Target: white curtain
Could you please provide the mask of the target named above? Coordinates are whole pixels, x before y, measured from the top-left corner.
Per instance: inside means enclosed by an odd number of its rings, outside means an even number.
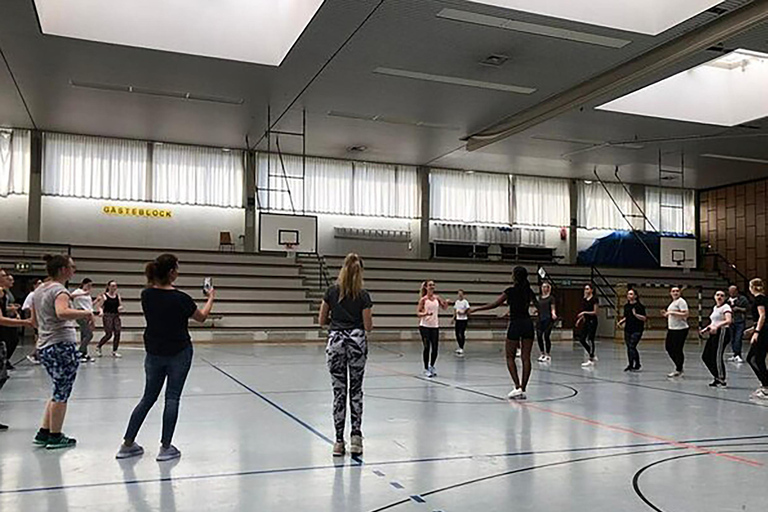
[[[27,194],[29,190],[30,172],[30,158],[31,152],[30,148],[31,138],[30,132],[25,130],[14,130],[10,131],[0,130],[0,197],[4,197],[10,194]]]
[[[367,163],[311,157],[306,157],[306,171],[302,172],[302,157],[293,155],[283,155],[282,159],[274,153],[268,160],[267,153],[258,153],[258,179],[260,206],[266,210],[277,211],[337,214],[385,217],[418,218],[420,203],[417,171],[415,167]]]
[[[630,226],[622,217],[621,212],[628,216],[633,210],[633,204],[629,196],[620,184],[608,183],[604,184],[619,207],[613,202],[601,184],[597,182],[578,182],[578,195],[579,199],[578,210],[579,226],[588,229],[610,229],[629,230]]]
[[[689,190],[654,187],[645,187],[645,213],[651,223],[645,227],[649,230],[655,229],[661,232],[680,233],[695,233],[695,194],[694,190]]]
[[[358,215],[385,217],[416,218],[419,216],[420,196],[417,171],[415,167],[355,162],[354,167],[354,213]]]
[[[547,226],[562,227],[570,225],[570,201],[569,182],[565,180],[516,176],[514,190],[515,224],[535,226]]]
[[[42,181],[44,194],[89,198],[123,200],[147,200],[147,143],[135,141],[60,134],[45,134],[44,160]]]
[[[472,173],[456,171],[440,170],[431,170],[430,177],[431,218],[438,220],[456,221],[468,223],[483,223],[510,224],[510,217],[509,176],[505,174]]]
[[[239,208],[243,206],[243,185],[244,169],[242,151],[226,151],[221,149],[165,144],[153,146],[152,165],[152,198],[154,202]]]

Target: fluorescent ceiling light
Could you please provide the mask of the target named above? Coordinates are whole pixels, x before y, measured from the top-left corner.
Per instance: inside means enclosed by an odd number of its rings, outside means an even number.
[[[768,164],[768,160],[764,159],[760,159],[745,157],[734,156],[717,154],[702,154],[701,157],[711,158],[718,159],[743,162],[764,164]]]
[[[600,110],[668,119],[724,126],[734,126],[768,116],[768,55],[740,49],[597,107]]]
[[[468,0],[474,3],[484,4],[546,16],[565,19],[578,22],[651,35],[657,35],[721,3],[723,0]]]
[[[325,0],[229,0],[225,1],[193,0],[175,1],[151,0],[106,1],[102,0],[34,0],[43,33],[45,34],[99,42],[276,66],[282,62]]]
[[[382,67],[377,67],[373,72],[379,74],[397,77],[455,85],[493,90],[521,94],[533,94],[537,89],[528,87],[481,81],[449,76],[430,74],[412,71]]]
[[[327,116],[332,117],[361,121],[411,126],[421,128],[440,129],[458,131],[462,129],[460,127],[443,124],[420,121],[403,118],[398,118],[379,115],[358,114],[354,113],[335,111],[328,111]]]
[[[454,9],[444,8],[438,13],[437,17],[454,21],[462,22],[542,36],[613,48],[622,48],[632,42],[629,40],[603,36],[577,31],[518,21],[500,17],[486,15]]]

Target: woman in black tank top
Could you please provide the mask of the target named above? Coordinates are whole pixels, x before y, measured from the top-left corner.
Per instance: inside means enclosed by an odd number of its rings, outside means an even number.
[[[507,396],[512,399],[526,399],[526,391],[531,373],[531,354],[534,337],[534,327],[529,311],[529,307],[536,302],[536,298],[530,286],[527,270],[523,267],[515,267],[513,271],[513,286],[508,288],[492,303],[469,309],[469,314],[497,308],[506,303],[509,307],[509,322],[505,346],[507,366],[515,387]],[[521,381],[518,375],[518,370],[516,364],[516,354],[518,347],[521,347],[521,354],[523,375]]]
[[[112,339],[113,339],[112,357],[118,358],[122,357],[117,351],[119,347],[121,332],[121,321],[120,314],[123,310],[122,300],[118,292],[117,282],[113,280],[108,282],[105,292],[99,297],[98,302],[101,307],[103,315],[103,325],[105,333],[99,342],[97,348],[97,353],[98,357],[102,357],[102,347]]]

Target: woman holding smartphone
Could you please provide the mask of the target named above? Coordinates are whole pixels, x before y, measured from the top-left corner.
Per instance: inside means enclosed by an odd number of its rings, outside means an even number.
[[[207,300],[203,308],[199,309],[189,295],[175,288],[173,284],[179,276],[178,258],[172,254],[162,254],[152,262],[147,264],[145,270],[148,286],[141,293],[141,304],[146,323],[144,342],[146,353],[144,366],[146,379],[143,397],[132,412],[123,441],[115,458],[122,459],[143,455],[144,450],[135,440],[147,415],[157,400],[162,389],[166,384],[165,401],[162,424],[161,446],[156,460],[160,462],[179,458],[182,454],[172,443],[178,416],[180,400],[185,382],[192,363],[193,349],[188,324],[190,318],[201,323],[205,322],[212,310],[216,291],[212,287],[208,287]]]
[[[730,335],[729,328],[732,323],[732,313],[730,305],[726,301],[726,293],[720,290],[715,293],[715,301],[716,303],[710,316],[710,324],[700,331],[704,335],[709,335],[702,357],[703,361],[714,378],[713,382],[708,385],[711,387],[727,387],[726,380],[726,372],[724,360],[724,352],[730,340]]]

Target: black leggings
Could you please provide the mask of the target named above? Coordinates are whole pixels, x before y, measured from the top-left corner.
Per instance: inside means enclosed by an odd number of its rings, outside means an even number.
[[[726,372],[724,360],[724,352],[730,340],[730,333],[728,328],[723,327],[709,337],[706,343],[702,356],[702,360],[715,379],[721,382],[726,382]]]
[[[760,381],[763,387],[768,387],[768,371],[766,368],[766,357],[768,357],[768,333],[763,333],[762,329],[757,341],[751,345],[750,349],[747,356],[747,362],[753,370]]]
[[[419,329],[423,344],[423,358],[424,368],[427,369],[431,366],[434,366],[438,356],[439,328],[433,328],[420,326]]]
[[[637,348],[641,340],[643,332],[629,332],[625,331],[625,344],[627,348],[628,364],[629,368],[634,369],[641,369],[639,350]]]
[[[457,319],[455,322],[455,332],[456,340],[460,349],[464,348],[466,340],[466,332],[468,320],[461,320]]]
[[[665,347],[668,354],[675,365],[676,371],[683,372],[683,368],[685,359],[684,352],[684,346],[689,333],[689,328],[674,330],[667,330],[666,336]]]
[[[555,323],[550,319],[545,319],[543,320],[539,320],[536,331],[538,346],[541,352],[548,355],[550,354],[552,345],[551,340],[551,333]]]
[[[579,341],[587,353],[590,359],[595,358],[595,341],[598,325],[598,321],[596,320],[586,320],[579,336]]]

